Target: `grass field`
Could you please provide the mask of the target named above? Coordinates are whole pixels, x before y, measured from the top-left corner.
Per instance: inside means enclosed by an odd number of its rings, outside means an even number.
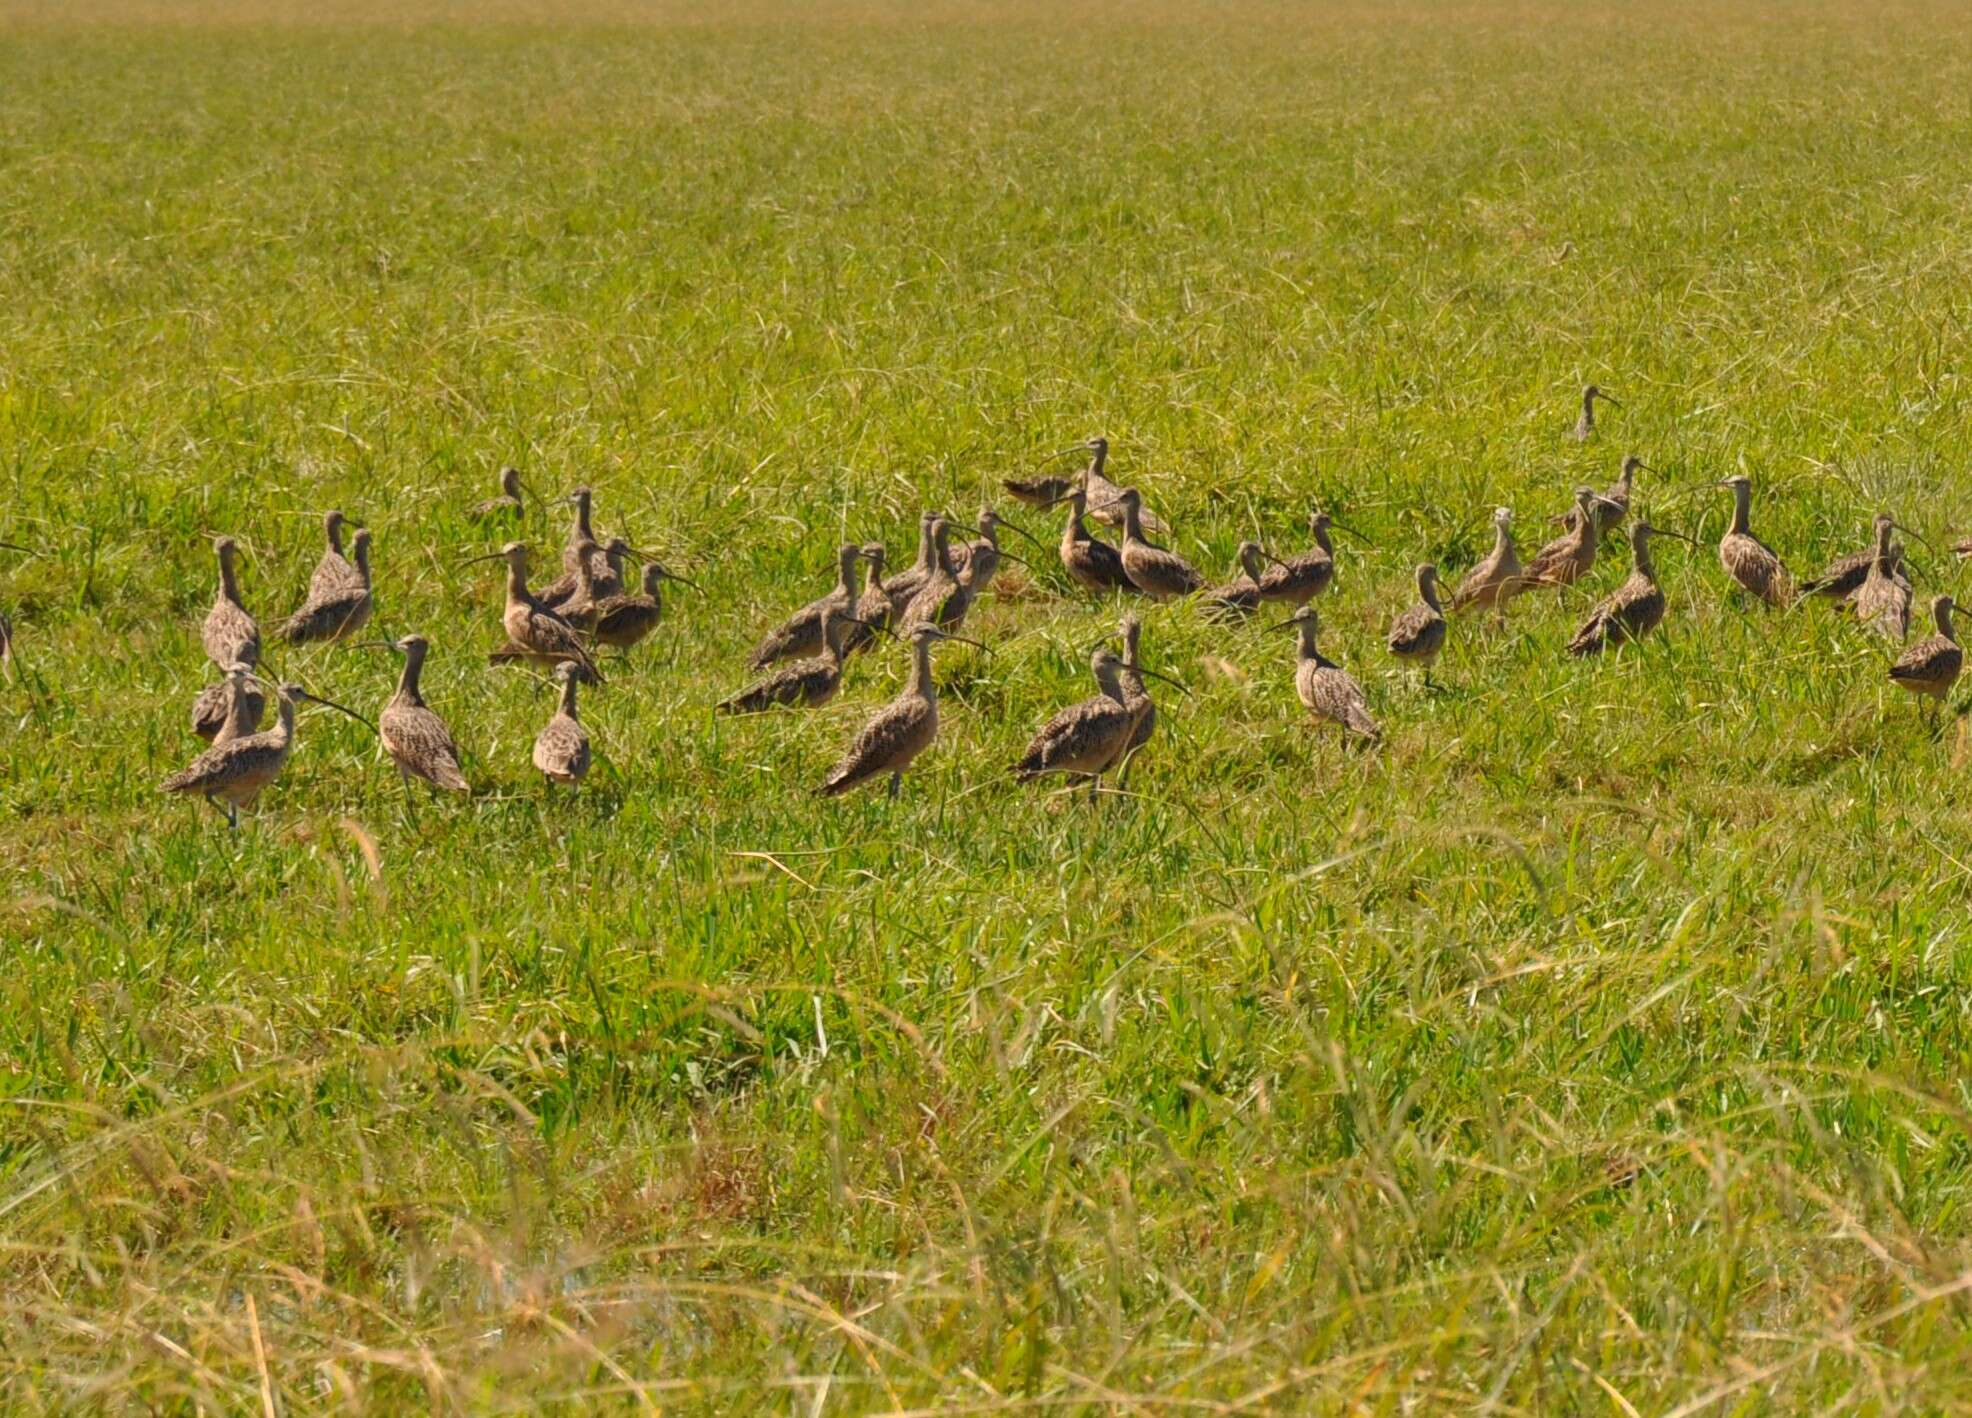
[[[0,691],[0,1394],[9,1410],[628,1409],[680,1412],[1897,1411],[1972,1410],[1972,798],[1965,733],[1886,685],[1886,650],[1819,605],[1781,616],[1735,604],[1714,555],[1731,471],[1756,478],[1755,525],[1800,574],[1855,546],[1882,505],[1936,541],[1972,524],[1965,371],[1972,297],[1972,20],[1951,4],[1706,6],[902,4],[439,8],[122,0],[85,23],[50,3],[0,17],[0,537],[48,548],[0,562],[21,665]],[[838,704],[809,715],[715,722],[760,628],[826,586],[838,540],[879,536],[906,559],[921,506],[971,510],[1054,448],[1102,431],[1185,552],[1218,576],[1245,535],[1291,550],[1315,501],[1371,536],[1343,546],[1324,646],[1364,681],[1386,742],[1346,756],[1294,703],[1288,637],[1150,610],[1148,661],[1187,680],[1120,798],[1011,787],[1004,770],[1053,707],[1087,694],[1087,648],[1117,615],[1012,566],[939,665],[945,730],[895,800],[809,796],[856,725],[902,678],[896,647],[857,662]],[[374,529],[382,631],[434,640],[426,691],[471,753],[477,797],[416,810],[360,725],[314,710],[286,775],[240,832],[154,785],[187,760],[213,531],[243,539],[247,599],[267,625],[298,600],[330,505]],[[525,676],[488,671],[499,585],[465,512],[511,460],[544,492],[593,483],[599,514],[704,584],[584,708],[602,761],[579,797],[544,791],[526,761],[549,701]],[[1455,628],[1434,696],[1395,669],[1380,636],[1419,559],[1463,570],[1511,503],[1528,546],[1577,481],[1608,482],[1624,450],[1648,458],[1640,505],[1708,545],[1660,552],[1672,608],[1660,637],[1599,664],[1559,653],[1587,604],[1624,574]],[[316,690],[374,714],[395,660],[332,649],[277,660]],[[1563,439],[1586,380],[1625,400],[1587,447]],[[1949,556],[1919,552],[1923,593],[1954,587]],[[561,510],[525,532],[549,556]]]

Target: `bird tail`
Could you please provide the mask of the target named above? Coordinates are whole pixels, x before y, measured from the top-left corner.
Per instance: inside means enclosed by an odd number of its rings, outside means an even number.
[[[1351,705],[1346,714],[1346,722],[1349,729],[1360,736],[1371,739],[1380,739],[1380,728],[1365,710],[1359,706]]]

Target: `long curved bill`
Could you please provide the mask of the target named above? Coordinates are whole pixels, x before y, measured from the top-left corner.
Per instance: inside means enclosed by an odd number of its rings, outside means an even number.
[[[1033,563],[1022,557],[1003,548],[997,551],[997,555],[1004,559],[1009,560],[1033,570]]]
[[[462,567],[494,560],[504,560],[507,554],[502,551],[496,551],[464,559],[456,564]]]
[[[1189,695],[1190,691],[1187,685],[1173,677],[1148,667],[1139,665],[1136,670],[1137,673],[1152,677],[1172,686],[1182,693]]]
[[[376,732],[376,725],[366,717],[338,703],[304,690],[300,692],[300,697],[320,705],[334,709],[363,724],[373,732]]]
[[[938,638],[971,646],[989,654],[993,653],[992,649],[981,642],[947,631],[940,629],[936,632]]]
[[[997,525],[1001,528],[1012,531],[1036,547],[1044,550],[1048,549],[1045,543],[1017,525],[1002,518]]]

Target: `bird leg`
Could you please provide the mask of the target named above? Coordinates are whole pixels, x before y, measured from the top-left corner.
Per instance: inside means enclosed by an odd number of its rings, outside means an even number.
[[[901,772],[893,772],[890,777],[890,781],[887,796],[893,800],[898,797],[901,789]]]

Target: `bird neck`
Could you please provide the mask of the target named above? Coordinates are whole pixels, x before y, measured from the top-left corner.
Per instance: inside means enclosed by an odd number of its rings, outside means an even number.
[[[1495,541],[1494,552],[1497,557],[1506,558],[1514,555],[1514,548],[1510,524],[1503,521],[1495,523]]]
[[[562,679],[559,706],[559,713],[571,719],[578,719],[577,702],[578,679],[574,674],[569,674]]]
[[[333,554],[340,556],[343,552],[341,533],[342,526],[341,519],[337,517],[331,517],[325,520],[324,527],[328,550]]]
[[[510,602],[529,600],[526,572],[522,564],[517,561],[509,560],[507,567],[506,599]]]
[[[839,562],[838,577],[838,588],[846,594],[853,596],[855,588],[855,567],[858,557],[856,553],[843,554]]]
[[[1106,666],[1096,672],[1099,689],[1105,697],[1118,702],[1126,702],[1128,698],[1124,677],[1119,666]]]
[[[1747,486],[1737,486],[1733,489],[1735,498],[1730,533],[1736,535],[1747,535],[1750,529],[1750,509],[1751,489]]]
[[[664,577],[661,569],[655,566],[646,567],[643,579],[644,594],[654,603],[661,603],[661,588]]]
[[[1953,621],[1953,607],[1947,603],[1939,603],[1934,606],[1934,620],[1938,634],[1956,643]]]
[[[291,741],[294,729],[296,708],[293,698],[281,694],[278,699],[276,726],[272,732],[278,746],[284,747]]]
[[[1877,535],[1874,559],[1876,567],[1885,574],[1889,573],[1892,558],[1891,547],[1893,528],[1890,524],[1885,524],[1879,531]]]
[[[868,569],[866,577],[866,589],[870,591],[880,591],[883,578],[884,567],[881,561],[872,559],[868,563]]]
[[[365,587],[369,586],[371,578],[369,555],[369,544],[367,539],[359,539],[354,546],[354,565]]]
[[[591,500],[585,496],[576,500],[574,518],[571,537],[571,541],[593,540],[593,533],[591,523]]]
[[[509,468],[503,473],[501,485],[504,494],[518,502],[521,497],[520,476],[517,468]]]
[[[420,649],[407,651],[396,692],[396,698],[399,702],[411,705],[422,705],[420,686],[422,665],[425,652]]]
[[[1317,521],[1311,524],[1311,531],[1315,542],[1322,552],[1331,560],[1333,559],[1333,545],[1329,529],[1326,525]]]
[[[231,557],[222,556],[219,561],[222,598],[235,604],[241,604],[241,598],[237,582],[236,568]]]
[[[910,694],[927,699],[935,699],[935,688],[931,668],[931,642],[928,638],[914,642],[912,669],[907,689]]]
[[[1423,602],[1434,612],[1443,613],[1435,575],[1427,575],[1418,577],[1418,591]]]
[[[579,595],[584,599],[593,599],[595,591],[595,579],[593,566],[587,552],[580,552],[577,557],[574,569]]]
[[[1579,503],[1577,508],[1583,546],[1592,551],[1599,545],[1599,530],[1594,503],[1585,506]]]
[[[1639,528],[1632,535],[1631,541],[1634,567],[1636,573],[1654,582],[1656,578],[1654,564],[1649,547],[1650,537]]]
[[[1066,548],[1089,539],[1083,520],[1084,508],[1071,501],[1063,531],[1062,546]]]
[[[1133,626],[1130,630],[1126,631],[1124,639],[1125,651],[1123,663],[1126,668],[1133,671],[1139,667],[1140,632]]]
[[[1088,477],[1103,477],[1108,449],[1106,445],[1100,445],[1092,450],[1092,457],[1085,474]]]
[[[1248,548],[1239,557],[1240,569],[1251,582],[1258,583],[1265,571],[1258,549]]]
[[[955,574],[951,555],[948,529],[940,528],[933,538],[933,552],[936,569],[948,575]]]
[[[1298,643],[1298,659],[1302,662],[1322,663],[1323,659],[1317,647],[1317,632],[1313,626],[1303,623],[1297,627]]]
[[[1141,508],[1133,501],[1122,504],[1125,540],[1145,541],[1142,527]]]

